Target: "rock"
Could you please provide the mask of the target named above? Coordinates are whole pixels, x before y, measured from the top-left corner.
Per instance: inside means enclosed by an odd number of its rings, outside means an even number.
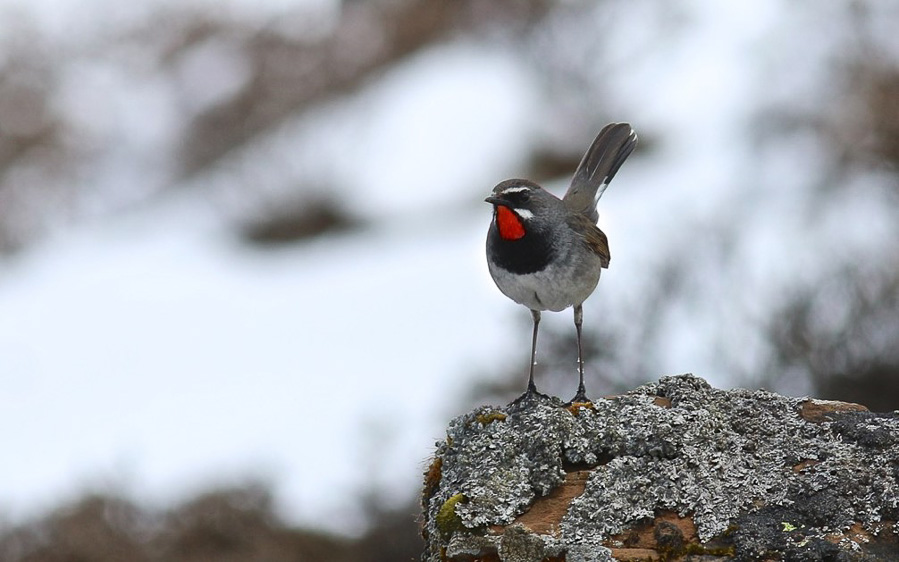
[[[785,397],[765,391],[717,390],[698,377],[683,374],[639,387],[629,393],[566,407],[558,399],[538,395],[501,407],[481,407],[452,421],[427,473],[423,496],[425,561],[594,562],[648,560],[706,562],[730,560],[899,561],[899,413],[876,414],[854,404]]]

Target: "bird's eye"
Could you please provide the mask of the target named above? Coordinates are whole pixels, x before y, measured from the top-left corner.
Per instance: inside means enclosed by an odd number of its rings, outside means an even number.
[[[529,191],[523,191],[519,193],[519,198],[523,201],[529,201],[531,197],[531,195]]]

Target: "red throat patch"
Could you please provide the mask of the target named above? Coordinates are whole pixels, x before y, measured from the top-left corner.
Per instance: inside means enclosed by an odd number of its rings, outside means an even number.
[[[519,217],[507,207],[502,205],[496,205],[496,223],[501,237],[506,240],[516,240],[522,238],[525,234],[525,229]]]

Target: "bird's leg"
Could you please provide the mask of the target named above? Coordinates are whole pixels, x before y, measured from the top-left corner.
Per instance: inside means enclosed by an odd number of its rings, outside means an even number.
[[[526,393],[529,394],[537,392],[535,383],[534,382],[534,370],[536,363],[536,349],[538,329],[541,316],[540,310],[531,310],[533,321],[533,325],[532,346],[530,362],[528,387]]]
[[[538,330],[541,315],[540,311],[535,310],[531,310],[533,321],[533,331],[531,357],[529,372],[529,377],[527,390],[510,404],[516,407],[525,408],[529,407],[536,401],[548,400],[549,397],[538,392],[534,380],[534,368],[536,364],[536,346]]]
[[[584,380],[584,364],[582,348],[582,324],[583,316],[582,305],[579,304],[574,306],[574,320],[577,336],[578,363],[579,383],[577,392],[571,403],[584,402],[590,402],[586,396]]]

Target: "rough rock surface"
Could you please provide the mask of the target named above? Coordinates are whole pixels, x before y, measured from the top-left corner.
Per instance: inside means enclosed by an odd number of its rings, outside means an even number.
[[[684,375],[645,385],[627,394],[567,407],[557,399],[540,395],[502,407],[481,407],[452,421],[426,475],[423,495],[425,551],[423,560],[534,562],[543,560],[581,562],[649,560],[666,561],[899,561],[899,412],[875,415],[859,405],[780,396],[766,391],[718,391],[696,376]]]

